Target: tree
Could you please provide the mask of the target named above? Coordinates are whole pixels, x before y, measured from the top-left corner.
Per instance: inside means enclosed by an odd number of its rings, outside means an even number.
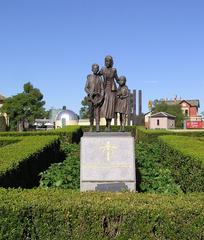
[[[80,115],[80,119],[85,119],[89,118],[89,112],[88,99],[86,95],[83,100],[81,102],[82,107],[81,107],[79,115]]]
[[[0,132],[5,131],[6,131],[7,125],[6,126],[6,121],[5,117],[0,115]]]
[[[0,112],[6,112],[9,117],[10,127],[13,131],[14,130],[22,128],[22,130],[25,130],[25,125],[26,123],[31,124],[33,124],[35,119],[38,118],[42,118],[46,116],[46,113],[44,108],[43,107],[45,103],[45,101],[43,101],[43,95],[40,91],[39,89],[33,87],[33,85],[29,82],[25,84],[24,83],[23,92],[8,98],[5,100],[4,104],[0,110],[2,111]]]
[[[164,101],[164,102],[158,103],[154,106],[153,111],[153,113],[162,112],[166,112],[175,116],[176,116],[176,127],[178,128],[182,128],[183,125],[184,115],[182,111],[181,106],[179,104],[169,105]]]

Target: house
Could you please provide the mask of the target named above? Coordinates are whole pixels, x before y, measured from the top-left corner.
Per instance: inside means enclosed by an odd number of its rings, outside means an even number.
[[[200,104],[199,100],[164,100],[162,101],[158,101],[158,104],[162,103],[166,103],[168,105],[180,105],[185,117],[193,121],[197,119],[198,117],[200,120],[200,116],[198,114],[198,110],[200,106]]]
[[[165,112],[157,112],[159,113],[152,114],[149,118],[149,128],[152,129],[174,129],[175,127],[175,120],[176,116],[170,114]]]
[[[203,127],[203,123],[202,118],[198,113],[198,110],[200,106],[200,104],[199,100],[178,100],[174,99],[176,100],[158,101],[158,103],[160,103],[164,102],[168,105],[178,105],[178,103],[181,107],[181,111],[182,110],[185,117],[184,124],[184,128],[190,128],[188,129],[195,128],[201,128]]]

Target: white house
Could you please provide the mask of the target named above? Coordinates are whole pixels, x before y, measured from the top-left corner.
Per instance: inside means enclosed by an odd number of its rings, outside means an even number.
[[[149,128],[152,129],[174,129],[175,127],[175,120],[176,116],[170,114],[165,112],[157,112],[159,113],[152,114],[149,118]]]

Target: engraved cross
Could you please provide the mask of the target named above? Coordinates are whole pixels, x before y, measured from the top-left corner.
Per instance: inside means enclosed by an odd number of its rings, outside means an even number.
[[[102,148],[103,152],[106,152],[106,160],[109,161],[110,161],[112,154],[113,150],[118,148],[113,145],[108,141],[107,142],[103,147],[102,145],[101,150]]]

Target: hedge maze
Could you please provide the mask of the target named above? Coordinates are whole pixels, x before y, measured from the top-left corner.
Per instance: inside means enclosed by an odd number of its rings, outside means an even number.
[[[186,133],[174,133],[167,131],[152,131],[128,126],[127,131],[132,131],[136,141],[136,161],[138,168],[138,192],[108,193],[91,192],[79,193],[79,155],[80,149],[79,144],[80,138],[86,129],[74,126],[59,130],[43,132],[8,133],[4,132],[0,133],[0,239],[57,239],[88,239],[125,239],[204,239],[204,132]]]

